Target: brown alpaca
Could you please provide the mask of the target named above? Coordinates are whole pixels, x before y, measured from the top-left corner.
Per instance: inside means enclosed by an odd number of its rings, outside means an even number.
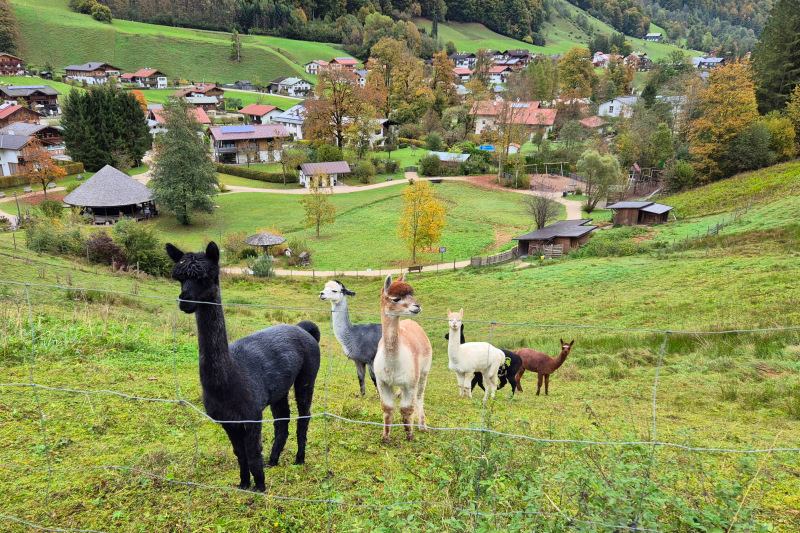
[[[549,381],[550,375],[558,369],[564,362],[569,354],[574,342],[574,340],[568,344],[564,343],[563,339],[560,339],[561,345],[561,352],[558,358],[552,358],[546,354],[535,350],[525,348],[515,351],[522,358],[522,366],[517,373],[516,378],[518,391],[523,392],[521,381],[522,376],[526,370],[538,373],[538,382],[537,395],[539,395],[544,377],[545,387],[545,394],[549,396]]]

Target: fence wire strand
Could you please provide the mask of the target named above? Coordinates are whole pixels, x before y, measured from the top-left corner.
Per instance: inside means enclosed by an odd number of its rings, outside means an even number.
[[[375,510],[424,505],[448,509],[454,513],[472,516],[474,530],[478,525],[477,517],[494,519],[496,527],[498,517],[539,516],[606,529],[658,533],[659,530],[639,527],[647,490],[652,481],[651,476],[657,447],[666,447],[684,451],[732,454],[800,453],[800,447],[775,448],[776,438],[772,447],[763,449],[740,449],[691,446],[658,440],[657,425],[657,402],[659,378],[670,335],[702,335],[749,334],[800,330],[800,326],[716,331],[684,331],[598,326],[538,324],[472,320],[464,322],[489,325],[488,343],[492,343],[495,326],[509,326],[531,328],[563,328],[658,334],[664,334],[653,385],[651,439],[646,441],[610,441],[579,439],[550,439],[497,431],[487,427],[486,418],[488,393],[482,402],[480,427],[428,427],[429,430],[445,432],[480,432],[480,457],[475,488],[476,500],[480,501],[483,464],[487,459],[488,435],[541,443],[621,447],[626,446],[650,446],[649,459],[636,507],[635,517],[629,525],[611,524],[572,517],[561,512],[525,511],[497,512],[497,493],[493,491],[493,512],[483,512],[478,503],[474,508],[466,509],[442,502],[423,500],[396,501],[385,504],[352,503],[335,499],[330,468],[329,422],[335,420],[357,425],[383,426],[382,422],[355,420],[329,412],[328,406],[332,372],[333,346],[333,310],[254,304],[218,304],[228,307],[247,307],[328,313],[330,320],[328,339],[328,364],[322,413],[313,413],[309,416],[247,421],[220,421],[212,418],[182,396],[178,371],[178,299],[105,290],[0,281],[0,284],[24,287],[30,325],[31,345],[29,383],[21,382],[0,383],[0,388],[31,387],[38,412],[47,467],[0,463],[0,468],[47,472],[45,499],[46,512],[52,525],[55,521],[51,502],[53,474],[107,470],[131,472],[168,483],[186,486],[186,531],[192,530],[192,489],[216,490],[245,493],[271,500],[327,505],[327,532],[331,531],[334,506]],[[146,298],[175,303],[172,333],[173,366],[176,398],[152,398],[109,390],[86,390],[48,386],[37,383],[35,374],[37,338],[30,292],[30,287],[87,291]],[[57,468],[53,465],[44,412],[39,394],[39,390],[72,394],[97,395],[106,394],[133,401],[179,404],[189,422],[195,442],[192,463],[184,480],[169,478],[134,467],[118,465],[106,465],[76,468]],[[196,473],[200,455],[199,437],[192,410],[204,420],[216,423],[267,423],[279,420],[297,420],[303,418],[323,418],[325,475],[327,484],[327,499],[314,499],[259,493],[232,487],[214,486],[191,481]],[[86,533],[106,533],[89,529],[65,529],[33,523],[10,515],[0,514],[0,518],[42,531]],[[352,315],[379,317],[381,314],[352,312]],[[391,424],[391,427],[404,427],[404,424]],[[484,384],[488,387],[488,376],[484,376]],[[432,316],[429,320],[444,320]]]

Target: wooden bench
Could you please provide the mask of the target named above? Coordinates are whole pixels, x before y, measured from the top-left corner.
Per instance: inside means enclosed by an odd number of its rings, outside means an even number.
[[[412,266],[408,267],[407,272],[413,272],[411,271],[418,272],[422,272],[423,267],[422,265],[418,265],[416,266]]]
[[[435,184],[441,184],[442,182],[442,178],[431,178],[429,181]]]
[[[32,192],[32,188],[30,187],[26,187],[23,189],[24,193],[30,193]]]
[[[56,184],[53,182],[49,183],[48,183],[47,187],[48,189],[52,189],[56,187]]]
[[[0,198],[5,198],[6,196],[7,195],[3,192],[0,192]]]

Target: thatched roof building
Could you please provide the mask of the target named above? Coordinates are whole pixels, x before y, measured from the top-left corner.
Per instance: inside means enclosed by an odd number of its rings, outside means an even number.
[[[94,220],[98,222],[97,216],[108,217],[103,219],[99,223],[115,222],[120,215],[141,219],[146,218],[153,214],[157,214],[153,202],[153,191],[133,178],[109,165],[107,165],[79,186],[64,198],[64,203],[73,206],[83,207],[86,213],[91,213]]]

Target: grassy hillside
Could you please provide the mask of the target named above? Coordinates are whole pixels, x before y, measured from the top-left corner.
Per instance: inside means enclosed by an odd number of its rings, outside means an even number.
[[[161,26],[118,20],[111,25],[98,22],[88,16],[71,12],[63,0],[55,0],[44,4],[35,0],[21,0],[14,7],[19,20],[21,37],[20,55],[33,65],[42,66],[49,62],[58,70],[69,64],[77,64],[89,61],[107,61],[127,71],[134,71],[144,67],[158,68],[169,76],[226,83],[258,76],[264,83],[279,76],[305,75],[301,64],[316,58],[329,59],[343,53],[327,44],[299,42],[279,38],[256,36],[243,36],[242,61],[236,62],[230,61],[230,34]]]

